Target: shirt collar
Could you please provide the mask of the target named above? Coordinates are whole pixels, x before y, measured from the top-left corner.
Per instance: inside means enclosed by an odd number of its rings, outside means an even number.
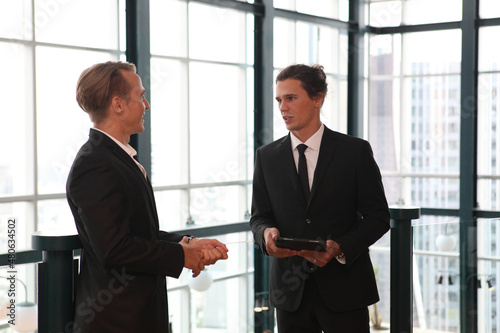
[[[111,139],[125,151],[126,153],[132,157],[134,157],[136,154],[137,156],[137,151],[131,146],[129,144],[125,145],[115,138],[104,131],[94,127],[93,129],[94,129],[103,133],[109,137]]]
[[[310,149],[318,151],[320,147],[322,138],[324,131],[324,125],[323,122],[317,132],[310,137],[304,144],[306,144]],[[303,143],[296,137],[291,132],[291,142],[292,150],[295,150],[298,145]]]

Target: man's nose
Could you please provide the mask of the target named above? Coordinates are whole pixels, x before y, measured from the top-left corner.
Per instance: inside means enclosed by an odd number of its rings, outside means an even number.
[[[286,102],[284,101],[283,101],[279,104],[279,108],[282,112],[282,110],[286,110],[287,108]]]

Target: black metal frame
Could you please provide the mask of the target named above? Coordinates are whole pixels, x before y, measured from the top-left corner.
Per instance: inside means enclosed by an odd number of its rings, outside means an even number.
[[[145,1],[135,0],[126,0],[126,55],[127,61],[135,64],[137,68],[137,72],[141,77],[143,86],[146,90],[145,95],[146,99],[150,101],[151,76],[150,61],[151,56],[150,51],[150,19],[149,10],[150,12],[149,0]],[[148,174],[151,175],[151,117],[150,112],[146,112],[144,118],[144,123],[145,131],[139,135],[135,134],[130,137],[130,145],[137,150],[139,159]]]
[[[479,19],[479,0],[463,0],[462,37],[461,95],[460,168],[460,205],[459,209],[460,225],[459,237],[460,241],[460,315],[461,331],[466,332],[478,332],[477,263],[477,222],[475,212],[478,206],[477,201],[477,92],[478,70],[478,28],[476,23]]]

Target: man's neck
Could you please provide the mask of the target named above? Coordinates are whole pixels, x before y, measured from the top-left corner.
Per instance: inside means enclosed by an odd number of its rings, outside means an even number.
[[[111,122],[104,121],[102,122],[93,124],[93,127],[107,133],[109,135],[125,145],[127,145],[130,139],[130,136],[128,135],[123,134],[118,127]]]
[[[294,136],[304,143],[319,130],[323,122],[319,121],[315,126],[311,126],[295,131],[291,131]]]

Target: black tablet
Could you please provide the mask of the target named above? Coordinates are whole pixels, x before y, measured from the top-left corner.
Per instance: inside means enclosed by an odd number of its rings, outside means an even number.
[[[286,248],[294,250],[303,250],[322,251],[326,251],[326,242],[321,240],[315,240],[295,238],[277,237],[275,241],[276,246],[282,248]]]

